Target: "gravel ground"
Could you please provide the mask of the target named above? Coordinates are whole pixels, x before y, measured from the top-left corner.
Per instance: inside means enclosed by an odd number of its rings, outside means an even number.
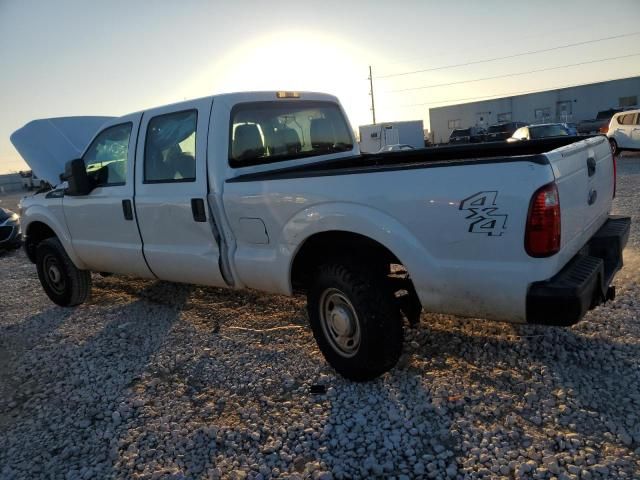
[[[640,156],[620,158],[616,212],[634,216],[635,220],[615,301],[591,312],[574,328],[521,326],[424,314],[418,327],[407,331],[406,351],[398,368],[373,383],[355,384],[343,380],[326,367],[308,327],[302,299],[95,275],[92,301],[73,310],[52,306],[40,288],[33,265],[18,251],[0,257],[0,478],[7,478],[364,478],[640,478]],[[324,384],[327,394],[311,394],[310,386]]]

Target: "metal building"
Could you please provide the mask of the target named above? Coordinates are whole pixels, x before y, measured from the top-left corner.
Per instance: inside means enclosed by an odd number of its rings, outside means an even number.
[[[439,143],[447,142],[453,128],[465,128],[476,126],[485,128],[492,124],[509,121],[520,121],[529,123],[558,122],[578,123],[583,120],[595,118],[598,111],[623,107],[638,107],[640,96],[640,76],[608,81],[539,92],[429,109],[430,126],[433,136],[432,141]]]
[[[22,179],[20,175],[16,173],[11,173],[9,174],[4,174],[0,175],[0,195],[3,194],[13,192],[20,191],[24,188]]]

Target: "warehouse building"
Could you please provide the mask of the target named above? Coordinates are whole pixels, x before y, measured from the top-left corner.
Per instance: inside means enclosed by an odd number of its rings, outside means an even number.
[[[0,195],[2,194],[14,192],[23,190],[23,181],[21,177],[18,173],[0,174]]]
[[[639,106],[640,92],[640,76],[608,81],[533,93],[429,109],[430,127],[433,136],[432,141],[436,143],[446,143],[452,130],[456,128],[466,128],[475,126],[485,128],[495,123],[511,121],[520,121],[530,123],[559,122],[577,123],[581,121],[595,118],[598,112],[612,108],[631,108]]]

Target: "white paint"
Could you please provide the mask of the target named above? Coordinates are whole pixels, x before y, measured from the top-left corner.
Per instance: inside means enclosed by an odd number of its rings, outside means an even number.
[[[547,153],[551,166],[527,162],[487,163],[342,175],[312,176],[296,179],[224,183],[235,176],[357,155],[358,146],[347,152],[234,169],[228,167],[230,110],[239,102],[275,100],[274,91],[215,96],[144,111],[135,152],[135,206],[146,257],[153,272],[162,279],[211,285],[225,285],[219,266],[223,266],[236,288],[250,287],[269,292],[291,294],[290,269],[296,254],[312,234],[335,230],[362,234],[386,246],[407,267],[422,303],[426,310],[524,323],[526,292],[532,282],[549,278],[560,270],[605,220],[611,207],[612,175],[610,150],[602,137],[576,143]],[[144,184],[142,163],[146,125],[153,116],[192,108],[198,109],[198,129],[196,137],[196,182]],[[524,251],[524,229],[531,196],[540,187],[555,180],[558,184],[562,217],[562,251],[549,258],[532,259]],[[112,240],[70,241],[65,225],[47,208],[58,204],[39,195],[25,201],[25,227],[34,219],[50,218],[74,262],[81,268],[94,265],[91,254],[104,258],[106,271],[123,271],[132,259],[114,253],[117,249],[128,251]],[[106,192],[94,190],[80,207],[80,198],[63,203],[72,234],[87,220],[85,236],[95,228],[103,236],[123,234],[121,221],[101,212],[109,202],[102,195],[114,195],[113,205],[131,190]],[[489,231],[471,229],[470,211],[460,209],[462,201],[486,191],[497,226]],[[194,222],[190,202],[191,198],[207,198],[209,222]],[[337,102],[334,96],[302,92],[303,99]],[[597,175],[588,179],[586,162],[589,155],[597,159]],[[598,201],[590,207],[585,206],[591,188],[598,189]],[[218,243],[213,236],[213,220],[222,237]],[[86,218],[93,210],[104,226]]]
[[[636,110],[628,110],[614,115],[610,122],[607,134],[608,137],[615,139],[619,149],[640,150],[640,109]]]

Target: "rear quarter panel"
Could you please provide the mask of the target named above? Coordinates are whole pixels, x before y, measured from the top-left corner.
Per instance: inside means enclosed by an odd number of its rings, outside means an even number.
[[[430,311],[521,322],[525,321],[525,302],[528,285],[533,281],[549,277],[557,265],[554,260],[530,258],[523,249],[524,229],[531,195],[537,188],[554,180],[550,166],[525,161],[469,164],[440,167],[398,169],[371,173],[306,177],[291,179],[226,183],[224,193],[225,208],[232,231],[238,231],[241,217],[261,218],[270,239],[268,244],[256,245],[236,237],[237,247],[233,257],[236,273],[244,285],[279,293],[291,293],[289,274],[294,256],[306,239],[315,233],[330,230],[344,230],[368,236],[384,245],[400,259],[410,273],[423,306]]]

